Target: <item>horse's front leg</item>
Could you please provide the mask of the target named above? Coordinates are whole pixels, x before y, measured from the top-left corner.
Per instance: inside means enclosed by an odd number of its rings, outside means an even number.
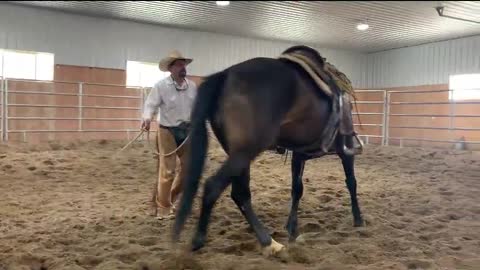
[[[354,224],[355,227],[360,227],[364,225],[362,216],[357,197],[357,183],[355,175],[354,164],[355,155],[349,156],[350,155],[341,154],[340,156],[344,170],[346,178],[345,182],[349,191],[351,199],[351,205]]]
[[[288,232],[290,241],[294,241],[298,235],[298,221],[297,214],[300,200],[303,194],[303,184],[302,179],[304,170],[305,162],[307,159],[304,155],[294,152],[293,153],[291,167],[292,178],[291,201],[291,207],[289,216],[285,227]]]

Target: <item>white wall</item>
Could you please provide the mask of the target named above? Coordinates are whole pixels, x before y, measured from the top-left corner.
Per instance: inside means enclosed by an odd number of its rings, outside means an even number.
[[[124,21],[95,18],[7,4],[0,4],[0,48],[49,52],[55,53],[55,63],[60,64],[125,69],[127,60],[155,62],[169,51],[175,48],[196,59],[189,69],[190,74],[203,76],[244,60],[258,56],[276,57],[285,49],[295,44],[245,38],[201,32],[189,31]],[[348,75],[357,88],[380,88],[437,84],[446,84],[450,74],[480,73],[480,35],[460,39],[386,51],[366,55],[354,52],[330,49],[317,48],[327,59]]]
[[[292,44],[222,35],[174,29],[138,23],[74,15],[46,10],[23,7],[6,4],[0,4],[0,48],[49,52],[55,53],[55,63],[60,64],[112,68],[125,69],[127,60],[156,62],[171,49],[178,49],[186,55],[195,58],[189,70],[190,74],[203,76],[244,60],[258,56],[275,57],[288,47],[297,44]],[[365,86],[367,57],[363,54],[353,52],[328,49],[319,49],[320,53],[349,76],[356,88]]]
[[[433,43],[417,46],[404,48],[369,54],[367,59],[368,65],[367,74],[367,87],[372,88],[379,88],[441,84],[448,84],[450,75],[468,73],[480,73],[480,36],[473,36],[459,39]]]

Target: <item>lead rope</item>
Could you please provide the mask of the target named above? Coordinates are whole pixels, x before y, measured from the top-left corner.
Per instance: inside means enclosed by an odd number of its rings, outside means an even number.
[[[134,142],[145,132],[147,132],[147,143],[149,147],[150,148],[151,148],[155,156],[162,156],[164,157],[172,155],[178,151],[188,140],[190,137],[190,132],[189,134],[183,142],[173,151],[169,153],[165,154],[161,154],[155,150],[152,149],[154,149],[151,145],[149,137],[150,132],[149,130],[141,129],[139,133],[129,142],[122,148],[118,151],[116,152],[114,156],[119,154],[119,153],[123,151]],[[209,137],[213,138],[217,143],[219,143],[217,139],[208,132]]]
[[[190,136],[190,133],[186,138],[176,149],[171,152],[166,154],[162,154],[152,149],[154,149],[151,145],[149,137],[150,132],[149,130],[141,129],[138,134],[134,138],[118,151],[117,151],[115,155],[116,155],[123,151],[139,138],[144,132],[147,132],[147,143],[149,147],[150,148],[151,148],[155,156],[162,156],[164,157],[172,155],[176,153],[188,140]]]
[[[171,152],[167,154],[161,154],[155,150],[153,150],[154,154],[157,156],[162,156],[164,157],[172,155],[176,153],[188,140],[190,136],[190,132],[189,134],[185,139],[176,149]],[[149,137],[150,131],[147,131],[147,142],[150,148],[152,148]]]

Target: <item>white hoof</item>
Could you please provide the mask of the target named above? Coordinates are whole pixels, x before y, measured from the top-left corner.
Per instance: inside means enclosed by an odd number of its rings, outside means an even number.
[[[270,246],[265,247],[263,251],[264,256],[274,256],[285,250],[285,246],[277,242],[272,238],[272,242],[271,242]]]

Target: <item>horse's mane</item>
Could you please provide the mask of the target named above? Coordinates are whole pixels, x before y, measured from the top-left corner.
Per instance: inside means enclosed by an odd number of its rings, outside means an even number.
[[[297,45],[289,48],[282,52],[282,54],[288,54],[294,52],[300,53],[307,56],[316,62],[323,68],[325,63],[325,58],[322,57],[318,51],[313,48],[310,47],[305,45]]]

